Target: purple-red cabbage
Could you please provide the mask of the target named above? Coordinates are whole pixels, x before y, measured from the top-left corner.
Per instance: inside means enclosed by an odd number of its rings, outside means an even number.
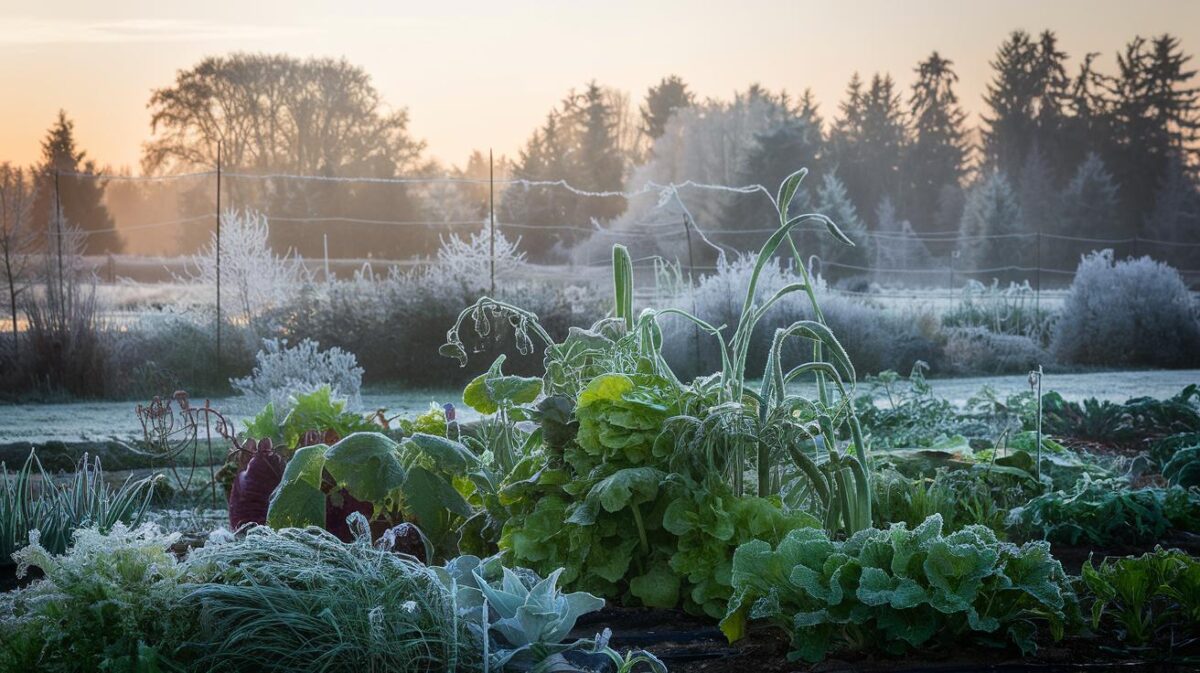
[[[274,450],[270,438],[264,438],[255,445],[253,440],[249,440],[243,447],[244,452],[253,449],[253,454],[235,476],[229,498],[229,519],[231,528],[235,530],[244,525],[250,523],[265,525],[271,496],[281,480],[286,460]]]

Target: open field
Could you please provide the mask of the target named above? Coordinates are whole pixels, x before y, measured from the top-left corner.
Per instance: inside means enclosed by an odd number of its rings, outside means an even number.
[[[76,442],[101,441],[111,438],[126,440],[140,438],[141,428],[134,412],[137,401],[83,401],[69,403],[14,405],[0,405],[0,444],[27,442],[36,444],[51,441]],[[1137,396],[1170,397],[1187,385],[1200,381],[1200,370],[1152,370],[1077,374],[1045,375],[1043,389],[1058,391],[1066,400],[1077,401],[1089,397],[1118,402]],[[368,387],[362,394],[362,410],[385,409],[391,414],[410,414],[425,411],[431,403],[454,403],[460,410],[460,418],[469,419],[478,415],[461,404],[461,390],[451,388],[398,391],[393,389]],[[992,386],[1000,396],[1029,390],[1025,377],[1012,375],[931,380],[936,394],[960,405],[984,386]],[[238,397],[212,398],[212,405],[236,420],[255,414],[261,407],[261,401]]]

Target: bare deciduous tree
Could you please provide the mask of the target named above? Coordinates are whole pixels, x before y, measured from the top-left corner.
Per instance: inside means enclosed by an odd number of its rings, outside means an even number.
[[[34,199],[34,181],[27,176],[25,171],[6,162],[0,165],[0,253],[7,300],[11,321],[14,355],[19,351],[18,324],[18,301],[23,293],[28,289],[30,281],[30,266],[37,240],[37,234],[32,224],[32,207]]]

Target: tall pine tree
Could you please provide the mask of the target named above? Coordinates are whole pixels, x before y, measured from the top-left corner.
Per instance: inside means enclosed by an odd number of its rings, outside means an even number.
[[[783,121],[769,126],[755,136],[754,146],[746,158],[743,169],[738,177],[738,184],[778,185],[789,175],[801,168],[809,169],[809,176],[801,186],[801,190],[792,201],[791,210],[793,215],[811,209],[812,202],[808,185],[819,181],[825,169],[825,143],[822,120],[812,92],[807,89],[800,99],[799,108],[790,112]],[[728,229],[759,229],[760,233],[740,235],[728,241],[741,250],[757,249],[768,235],[760,230],[776,221],[778,217],[775,207],[761,192],[737,195],[723,212],[723,221]],[[806,246],[814,242],[809,232],[801,232],[800,240]]]
[[[832,156],[852,201],[860,210],[873,208],[885,195],[893,195],[899,191],[901,166],[908,141],[908,131],[899,95],[890,76],[877,74],[873,76],[869,87],[864,89],[860,78],[856,73],[850,83],[830,136]]]
[[[1118,73],[1111,83],[1113,156],[1109,161],[1121,186],[1121,200],[1126,220],[1137,225],[1154,209],[1155,192],[1170,179],[1167,173],[1172,167],[1188,167],[1197,151],[1196,143],[1200,129],[1200,89],[1190,84],[1196,71],[1186,68],[1192,57],[1183,53],[1178,38],[1164,34],[1149,41],[1138,36],[1118,56]]]
[[[829,170],[823,174],[815,195],[815,211],[831,219],[855,245],[850,247],[823,231],[818,232],[818,247],[820,258],[827,263],[832,263],[826,275],[832,277],[859,276],[865,274],[872,257],[867,229],[845,185],[835,172]]]
[[[1025,31],[1014,31],[1001,46],[991,65],[996,72],[983,99],[990,110],[984,115],[983,142],[984,158],[987,163],[1011,176],[1019,176],[1032,149],[1036,144],[1044,154],[1056,179],[1061,178],[1060,142],[1065,116],[1064,107],[1070,87],[1064,64],[1067,55],[1057,48],[1056,36],[1047,30],[1036,41]]]
[[[582,93],[570,92],[559,107],[550,112],[543,127],[535,132],[519,155],[514,170],[515,177],[536,181],[565,181],[576,188],[593,192],[619,191],[622,187],[628,158],[621,150],[618,135],[618,112],[602,87],[592,81]],[[626,206],[624,197],[581,195],[559,186],[550,185],[508,190],[501,205],[501,217],[506,221],[542,226],[546,228],[523,232],[523,246],[533,255],[549,253],[560,259],[583,237],[578,227],[588,227],[592,220],[609,220],[623,212]]]
[[[104,181],[98,178],[96,166],[77,145],[74,133],[74,124],[61,109],[57,118],[42,143],[42,160],[38,167],[39,183],[34,210],[35,222],[49,228],[47,236],[53,236],[57,216],[60,208],[64,224],[82,229],[84,235],[83,254],[96,255],[120,252],[123,248],[123,242],[104,203]]]
[[[648,90],[643,104],[640,109],[641,123],[641,132],[652,142],[662,136],[670,119],[678,110],[691,106],[694,102],[694,96],[683,79],[676,75],[670,75]]]
[[[1056,233],[1077,238],[1114,239],[1121,238],[1119,215],[1117,187],[1111,174],[1098,154],[1093,152],[1087,155],[1063,191],[1060,198],[1060,224]],[[1077,266],[1080,256],[1094,249],[1114,247],[1110,244],[1081,241],[1049,239],[1043,238],[1041,256],[1043,266],[1071,272]]]
[[[958,187],[964,174],[967,156],[967,144],[964,125],[965,117],[953,88],[958,79],[952,68],[952,62],[943,58],[935,51],[925,60],[919,63],[916,70],[918,78],[912,89],[909,112],[912,122],[912,143],[906,154],[904,165],[905,210],[917,231],[936,231],[938,227],[936,214],[939,206],[939,197],[947,186]]]
[[[1027,241],[1012,235],[1022,233],[1025,229],[1018,199],[1007,177],[1002,171],[990,170],[981,176],[968,192],[960,226],[958,270],[965,275],[984,281],[990,278],[1015,278],[1019,275],[1011,272],[983,270],[1011,266],[1030,266],[1025,263]],[[1030,265],[1033,261],[1033,255],[1028,255]]]

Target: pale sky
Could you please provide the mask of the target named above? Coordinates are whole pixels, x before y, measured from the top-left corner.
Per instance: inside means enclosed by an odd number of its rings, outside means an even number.
[[[960,78],[959,95],[975,123],[994,50],[1011,29],[1055,30],[1074,65],[1085,52],[1101,51],[1101,68],[1112,69],[1115,52],[1134,36],[1170,32],[1182,38],[1185,51],[1200,54],[1200,0],[990,0],[823,1],[711,0],[672,1],[632,0],[536,2],[529,0],[412,2],[215,0],[180,2],[157,0],[57,0],[43,3],[0,1],[0,159],[26,164],[38,159],[41,139],[61,107],[75,120],[79,143],[99,164],[137,168],[141,145],[149,136],[147,102],[152,88],[171,85],[176,73],[208,55],[240,50],[341,57],[366,69],[389,105],[409,108],[413,136],[427,140],[429,156],[461,165],[472,149],[493,147],[498,154],[514,154],[545,114],[569,90],[591,79],[630,92],[636,103],[664,74],[680,74],[700,97],[727,97],[754,81],[798,93],[811,86],[828,120],[853,72],[889,71],[906,90],[916,62],[935,49],[953,61]]]

